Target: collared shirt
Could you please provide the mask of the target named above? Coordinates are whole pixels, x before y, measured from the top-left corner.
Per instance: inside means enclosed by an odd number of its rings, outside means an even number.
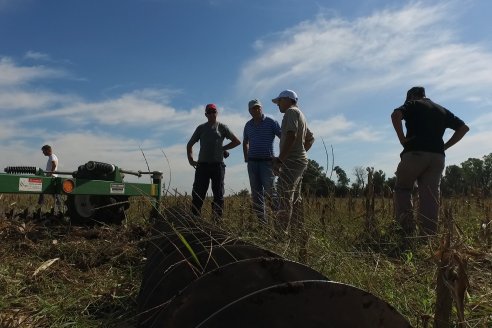
[[[248,153],[248,159],[266,159],[274,157],[273,143],[275,136],[281,138],[281,130],[278,122],[271,118],[264,115],[262,115],[262,119],[258,124],[252,119],[245,124],[243,136],[243,142],[249,144]]]
[[[427,98],[413,101],[408,101],[402,106],[396,109],[402,111],[407,133],[406,138],[410,140],[404,144],[404,149],[402,154],[409,151],[424,151],[444,154],[444,145],[443,136],[446,129],[448,128],[456,130],[466,123],[457,117],[451,112],[445,108]]]
[[[287,156],[286,160],[292,163],[307,164],[308,161],[306,151],[304,147],[304,143],[307,138],[309,140],[314,138],[312,132],[308,129],[306,120],[303,114],[297,106],[293,106],[286,110],[283,118],[281,128],[282,132],[282,136],[280,140],[280,146],[281,150],[284,143],[288,131],[296,132],[296,138],[294,143],[290,151]]]
[[[227,125],[217,122],[213,124],[206,122],[206,123],[199,125],[190,139],[193,144],[200,140],[200,148],[198,160],[199,163],[218,163],[223,162],[223,141],[225,138],[232,140],[233,135]]]

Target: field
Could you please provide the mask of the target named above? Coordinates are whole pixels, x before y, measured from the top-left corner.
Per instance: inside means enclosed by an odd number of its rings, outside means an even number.
[[[303,262],[326,275],[331,280],[349,284],[373,293],[392,305],[416,327],[431,327],[435,311],[436,291],[441,273],[445,271],[449,286],[467,286],[462,309],[464,316],[463,327],[492,327],[492,289],[491,200],[473,197],[443,200],[442,217],[454,221],[450,243],[447,247],[439,242],[446,239],[446,231],[429,242],[416,237],[409,250],[404,251],[399,248],[392,219],[393,207],[391,199],[375,199],[373,206],[369,199],[342,198],[306,199],[304,203],[305,233],[298,233],[279,242],[274,236],[273,229],[258,226],[250,210],[249,197],[231,196],[226,199],[224,222],[220,225],[233,236],[249,241],[296,261]],[[37,199],[33,196],[9,195],[0,195],[0,305],[0,327],[135,327],[136,303],[145,262],[144,252],[145,242],[150,236],[150,204],[142,199],[132,199],[124,224],[120,226],[99,226],[91,228],[71,226],[67,220],[24,219],[24,210],[32,211]],[[190,199],[185,196],[168,196],[161,201],[164,209],[173,206],[189,208]],[[205,220],[210,220],[210,200],[206,201],[203,211]],[[453,305],[451,327],[458,327],[457,310]],[[438,269],[445,259],[448,263],[447,270]]]

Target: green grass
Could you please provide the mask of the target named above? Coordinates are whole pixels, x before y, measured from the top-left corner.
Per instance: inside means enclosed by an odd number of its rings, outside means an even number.
[[[145,262],[144,244],[150,233],[149,215],[151,206],[143,199],[133,199],[124,224],[120,226],[103,226],[89,229],[71,226],[65,222],[34,222],[15,216],[36,202],[35,196],[2,195],[0,202],[0,299],[0,327],[133,327],[136,322],[136,302]],[[363,199],[340,199],[306,200],[304,206],[305,227],[307,239],[306,255],[300,255],[303,247],[300,239],[277,241],[272,228],[260,228],[251,214],[249,198],[234,196],[226,199],[223,228],[233,236],[249,241],[296,261],[302,261],[324,274],[331,280],[349,284],[373,293],[393,306],[415,326],[422,326],[422,321],[433,315],[435,299],[436,269],[435,254],[437,247],[425,243],[417,245],[412,251],[396,255],[392,252],[396,246],[392,216],[393,211],[391,199],[378,199],[375,208],[375,230],[370,233],[365,229],[365,204]],[[491,200],[469,198],[444,201],[443,207],[451,208],[458,230],[453,241],[457,251],[468,259],[468,273],[470,285],[465,303],[465,318],[469,327],[492,327],[492,254],[490,246],[481,234],[480,225],[484,218],[490,218]],[[187,196],[163,198],[163,208],[175,206],[186,209],[191,205]],[[60,258],[43,271],[34,276],[34,272],[44,261]],[[204,203],[203,211],[206,221],[210,218],[210,199]],[[14,217],[7,217],[14,208]]]

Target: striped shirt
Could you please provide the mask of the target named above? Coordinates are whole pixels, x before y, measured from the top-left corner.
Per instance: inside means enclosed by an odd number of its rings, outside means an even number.
[[[274,157],[273,145],[273,141],[276,136],[280,138],[281,130],[278,122],[271,118],[264,115],[262,115],[262,119],[259,124],[255,123],[253,118],[245,124],[243,136],[243,142],[249,145],[248,152],[248,159],[266,159]]]

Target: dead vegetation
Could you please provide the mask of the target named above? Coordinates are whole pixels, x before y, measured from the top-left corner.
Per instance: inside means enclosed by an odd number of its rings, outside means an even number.
[[[296,261],[303,261],[333,280],[353,285],[373,293],[398,309],[416,327],[431,327],[435,312],[438,263],[442,263],[446,287],[450,294],[453,306],[450,311],[450,327],[492,327],[492,252],[483,222],[490,222],[489,200],[462,199],[444,202],[454,216],[455,233],[444,248],[441,244],[418,243],[410,250],[395,254],[396,243],[392,238],[392,205],[389,199],[378,199],[371,207],[371,218],[376,218],[370,236],[366,232],[366,201],[362,199],[312,199],[305,202],[306,233],[302,235],[302,241],[294,239],[279,241],[273,238],[273,231],[257,226],[249,210],[249,201],[247,197],[232,196],[226,200],[224,227],[232,235],[257,244]],[[3,195],[0,201],[0,284],[0,328],[35,327],[134,327],[136,322],[136,299],[139,291],[145,259],[144,244],[149,235],[149,203],[142,200],[134,199],[123,226],[76,227],[64,220],[58,221],[45,217],[37,219],[23,217],[24,209],[33,206],[34,197]],[[175,204],[185,209],[189,205],[187,197],[173,196],[163,200],[164,208]],[[203,209],[210,208],[207,202]]]

